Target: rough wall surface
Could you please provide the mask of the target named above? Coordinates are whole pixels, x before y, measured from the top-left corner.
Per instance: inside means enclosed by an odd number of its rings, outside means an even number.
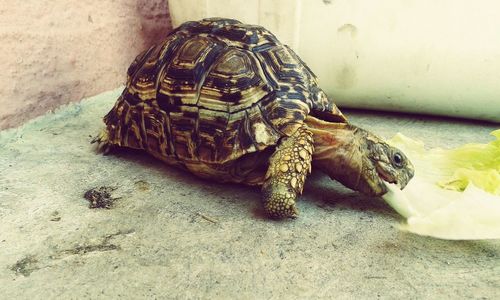
[[[127,67],[138,53],[167,34],[171,28],[167,0],[120,0],[110,1],[88,0],[58,0],[48,1],[32,0],[12,2],[4,0],[0,0],[0,65],[3,69],[0,73],[0,129],[17,126],[25,121],[68,102],[77,101],[84,97],[114,88],[123,83]]]

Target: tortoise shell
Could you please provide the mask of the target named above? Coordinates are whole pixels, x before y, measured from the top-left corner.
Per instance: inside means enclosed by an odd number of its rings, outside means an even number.
[[[276,144],[281,137],[291,135],[303,122],[310,112],[327,121],[345,122],[345,118],[333,103],[318,86],[316,76],[289,46],[284,45],[270,32],[261,26],[247,25],[235,20],[213,18],[183,24],[168,35],[163,42],[148,49],[139,55],[129,67],[126,87],[113,108],[104,118],[107,128],[109,143],[144,150],[167,162],[197,162],[219,164],[237,159],[248,153],[259,151]]]

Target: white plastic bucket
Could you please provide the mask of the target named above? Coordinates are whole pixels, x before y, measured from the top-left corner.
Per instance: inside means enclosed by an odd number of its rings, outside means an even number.
[[[274,32],[280,40],[294,48],[318,76],[322,87],[336,102],[338,106],[445,115],[472,118],[500,122],[500,2],[495,0],[469,1],[443,0],[380,0],[376,1],[346,0],[169,0],[174,27],[187,20],[196,20],[207,17],[228,17],[238,19],[246,23],[260,24]]]

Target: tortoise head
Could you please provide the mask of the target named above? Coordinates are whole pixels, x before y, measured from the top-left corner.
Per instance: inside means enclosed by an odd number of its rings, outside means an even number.
[[[413,166],[406,156],[398,149],[389,145],[380,138],[370,132],[349,124],[333,124],[325,127],[323,123],[321,128],[314,126],[312,130],[314,137],[314,158],[315,164],[332,178],[338,181],[347,187],[370,196],[379,196],[387,193],[386,183],[396,183],[402,190],[414,175],[414,170]]]
[[[368,195],[377,196],[383,195],[387,192],[387,188],[385,182],[396,184],[402,190],[414,176],[414,168],[411,162],[402,151],[395,147],[391,146],[375,135],[362,129],[356,128],[354,134],[356,141],[360,145],[357,155],[362,164],[361,172],[359,172],[359,179],[354,182],[354,189]]]

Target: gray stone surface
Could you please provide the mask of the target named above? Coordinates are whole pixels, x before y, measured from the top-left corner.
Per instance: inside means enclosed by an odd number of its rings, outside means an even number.
[[[392,226],[402,219],[380,199],[369,199],[339,186],[321,174],[315,173],[309,179],[299,206],[301,213],[299,219],[279,222],[266,219],[260,206],[258,188],[208,182],[167,166],[139,152],[121,151],[105,156],[96,154],[89,142],[102,125],[100,119],[111,107],[117,95],[116,91],[65,108],[35,120],[21,128],[0,132],[0,294],[2,299],[159,298],[267,299],[322,298],[351,299],[448,299],[467,298],[498,299],[500,295],[500,241],[445,241],[403,233]],[[451,147],[468,142],[485,142],[492,139],[487,134],[499,125],[447,119],[438,119],[390,114],[348,111],[352,121],[388,138],[399,131],[411,137],[421,139],[431,146]],[[101,186],[117,188],[110,194],[116,199],[111,209],[91,209],[83,196],[88,189]]]

